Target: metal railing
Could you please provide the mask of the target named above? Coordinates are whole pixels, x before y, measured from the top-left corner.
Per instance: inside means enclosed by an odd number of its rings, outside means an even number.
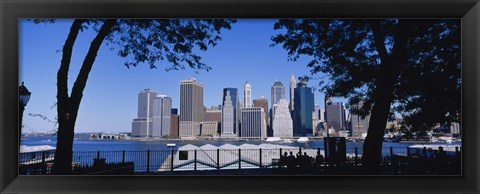
[[[298,154],[307,155],[309,159],[307,166],[301,166],[296,163],[295,168],[304,167],[310,168],[310,173],[315,174],[333,174],[340,165],[346,174],[355,174],[360,173],[362,164],[362,148],[354,148],[347,148],[343,164],[339,165],[330,163],[329,158],[325,158],[321,164],[317,164],[315,160],[318,150],[322,156],[325,156],[325,151],[319,148],[313,149],[296,148],[292,149],[226,149],[204,150],[199,149],[193,150],[177,150],[173,149],[167,150],[121,151],[77,151],[73,152],[72,167],[90,167],[100,160],[105,163],[109,164],[124,163],[133,163],[135,173],[160,173],[178,171],[232,170],[267,169],[287,169],[284,154],[290,155],[290,151],[297,158],[299,158]],[[434,154],[427,160],[425,153],[426,148],[413,150],[409,148],[388,147],[382,149],[382,159],[381,166],[383,174],[420,174],[439,173],[430,169],[426,172],[421,172],[434,165],[435,161]],[[46,151],[42,152],[20,153],[19,158],[19,162],[20,174],[49,174],[53,163],[54,151]],[[449,151],[445,159],[445,166],[460,172],[460,161],[461,155],[460,148],[457,147],[453,152]],[[289,172],[278,171],[280,174]],[[333,166],[335,167],[333,171],[329,168]]]

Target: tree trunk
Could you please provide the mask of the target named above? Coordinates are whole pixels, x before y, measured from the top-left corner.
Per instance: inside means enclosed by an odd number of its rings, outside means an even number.
[[[373,98],[374,104],[372,108],[369,124],[368,134],[365,140],[363,150],[363,156],[364,174],[376,174],[380,173],[380,163],[382,159],[382,150],[383,138],[388,116],[390,112],[390,107],[393,99],[395,84],[400,73],[401,66],[407,62],[407,57],[406,53],[409,30],[408,20],[399,20],[394,36],[394,46],[390,54],[388,54],[384,43],[385,37],[381,31],[378,21],[372,22],[372,29],[374,33],[375,42],[380,55],[381,63],[380,71],[377,76],[376,85]]]
[[[83,20],[74,20],[72,25],[68,36],[65,42],[62,52],[62,58],[61,62],[60,67],[57,74],[57,115],[58,121],[57,144],[55,154],[54,165],[52,169],[52,174],[71,174],[71,167],[69,161],[71,161],[72,155],[71,156],[72,145],[67,143],[70,135],[73,139],[73,126],[69,120],[69,110],[68,85],[68,73],[74,44],[81,27]]]
[[[71,96],[68,98],[68,74],[72,50],[76,38],[83,22],[83,20],[75,20],[72,25],[70,32],[63,49],[63,54],[60,68],[57,75],[57,110],[59,126],[57,136],[57,145],[55,154],[54,165],[52,170],[52,174],[72,174],[72,155],[74,135],[74,129],[80,104],[89,74],[101,45],[106,36],[110,33],[113,26],[116,22],[116,20],[106,20],[97,35],[92,42],[73,87]]]

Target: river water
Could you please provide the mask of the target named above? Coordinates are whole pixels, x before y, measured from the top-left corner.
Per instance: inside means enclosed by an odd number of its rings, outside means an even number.
[[[306,143],[299,143],[295,141],[291,143],[275,142],[269,142],[257,140],[245,141],[206,140],[202,141],[172,140],[145,141],[131,140],[91,140],[87,138],[89,137],[84,135],[82,136],[76,136],[73,146],[73,151],[124,151],[134,151],[157,150],[169,150],[166,145],[169,143],[175,143],[178,147],[189,144],[200,146],[207,144],[218,146],[226,144],[240,145],[246,143],[258,145],[264,143],[276,144],[280,145],[304,148],[315,149],[319,148],[324,149],[324,144],[323,140],[311,140]],[[22,140],[21,145],[33,146],[36,145],[48,145],[56,147],[56,136],[27,136]],[[394,154],[407,154],[407,147],[415,144],[411,143],[383,142],[383,151],[384,155],[389,155],[390,151],[390,147],[392,147]],[[361,154],[362,152],[363,143],[359,142],[347,142],[346,146],[347,148],[347,153],[354,153],[356,148],[358,149],[358,153]],[[460,144],[459,141],[453,144]]]

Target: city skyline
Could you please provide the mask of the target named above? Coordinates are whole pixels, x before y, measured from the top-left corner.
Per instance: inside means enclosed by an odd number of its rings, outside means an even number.
[[[179,108],[179,96],[180,92],[177,84],[181,80],[195,77],[205,85],[205,95],[204,106],[209,107],[221,104],[222,94],[222,89],[228,87],[239,88],[239,99],[243,100],[243,86],[247,80],[252,86],[251,99],[259,99],[262,95],[271,103],[270,88],[275,81],[280,81],[287,87],[292,72],[297,78],[304,75],[310,75],[304,59],[293,62],[288,61],[284,50],[279,47],[270,47],[270,37],[279,32],[273,31],[273,24],[275,20],[242,19],[232,25],[232,29],[223,31],[222,36],[223,40],[215,47],[211,48],[205,52],[196,51],[202,56],[202,60],[213,69],[208,72],[201,70],[197,73],[190,69],[166,72],[164,68],[169,64],[160,64],[158,69],[149,69],[146,64],[128,69],[123,65],[124,60],[111,51],[104,45],[100,50],[85,91],[84,99],[80,107],[78,121],[76,127],[76,132],[125,132],[130,131],[131,122],[135,116],[137,93],[146,88],[154,89],[160,94],[166,95],[172,98],[172,108]],[[57,20],[54,24],[38,25],[21,19],[20,24],[20,81],[24,81],[26,85],[32,93],[32,98],[25,110],[24,125],[24,132],[48,132],[53,130],[55,124],[37,117],[29,116],[28,113],[41,114],[53,121],[56,116],[54,105],[56,101],[56,75],[59,65],[61,55],[60,51],[72,20]],[[74,49],[82,49],[88,46],[93,36],[92,30],[85,30],[79,37]],[[69,77],[76,76],[82,56],[74,55],[72,59],[72,70]],[[315,100],[318,105],[322,106],[323,93],[315,91]],[[260,66],[268,71],[252,71]],[[69,89],[73,84],[74,79],[69,79]],[[315,81],[308,85],[319,85]]]

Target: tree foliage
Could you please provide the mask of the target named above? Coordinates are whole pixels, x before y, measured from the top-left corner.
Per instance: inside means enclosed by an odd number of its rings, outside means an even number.
[[[108,43],[113,43],[119,50],[117,55],[127,58],[125,66],[129,68],[137,65],[141,63],[145,63],[149,64],[150,68],[157,68],[157,62],[166,61],[170,64],[165,70],[178,70],[187,67],[197,70],[204,70],[208,71],[212,68],[202,62],[200,56],[192,52],[196,48],[202,51],[206,51],[209,46],[215,46],[221,39],[220,34],[222,29],[231,29],[230,24],[236,20],[228,19],[193,19],[141,20],[121,19],[113,29],[111,34],[106,39]]]
[[[383,36],[387,54],[391,54],[394,43],[394,34],[399,20],[394,19],[386,20],[368,20],[364,19],[344,20],[333,19],[321,20],[282,19],[275,24],[274,29],[286,29],[286,32],[272,37],[273,45],[281,44],[288,52],[289,60],[295,61],[304,55],[313,57],[306,66],[311,67],[311,74],[325,73],[331,78],[326,82],[320,82],[321,89],[329,96],[340,97],[347,97],[352,113],[364,116],[369,114],[373,105],[373,92],[376,87],[378,75],[383,73],[380,68],[381,61],[374,37],[373,25],[376,21],[380,27],[380,34]],[[406,63],[402,65],[400,73],[396,80],[394,91],[393,110],[403,115],[405,124],[415,130],[431,128],[435,123],[444,122],[458,122],[460,111],[461,68],[460,57],[460,21],[449,19],[428,19],[426,20],[411,20],[412,26],[407,44],[408,56]],[[364,102],[362,107],[357,107],[359,100]]]
[[[286,31],[272,37],[273,45],[281,44],[288,53],[289,59],[295,61],[302,55],[307,55],[313,57],[307,65],[311,70],[312,75],[322,72],[330,77],[326,84],[321,83],[321,88],[328,96],[348,98],[351,113],[363,116],[371,114],[367,136],[364,143],[363,158],[365,173],[379,174],[379,166],[381,159],[381,150],[386,123],[393,110],[403,115],[404,124],[409,126],[414,130],[422,130],[429,129],[439,122],[450,122],[459,120],[460,110],[460,20],[452,19],[434,19],[422,20],[400,19],[353,19],[349,20],[333,19],[322,20],[318,19],[283,19],[274,24],[274,29],[286,29]]]

